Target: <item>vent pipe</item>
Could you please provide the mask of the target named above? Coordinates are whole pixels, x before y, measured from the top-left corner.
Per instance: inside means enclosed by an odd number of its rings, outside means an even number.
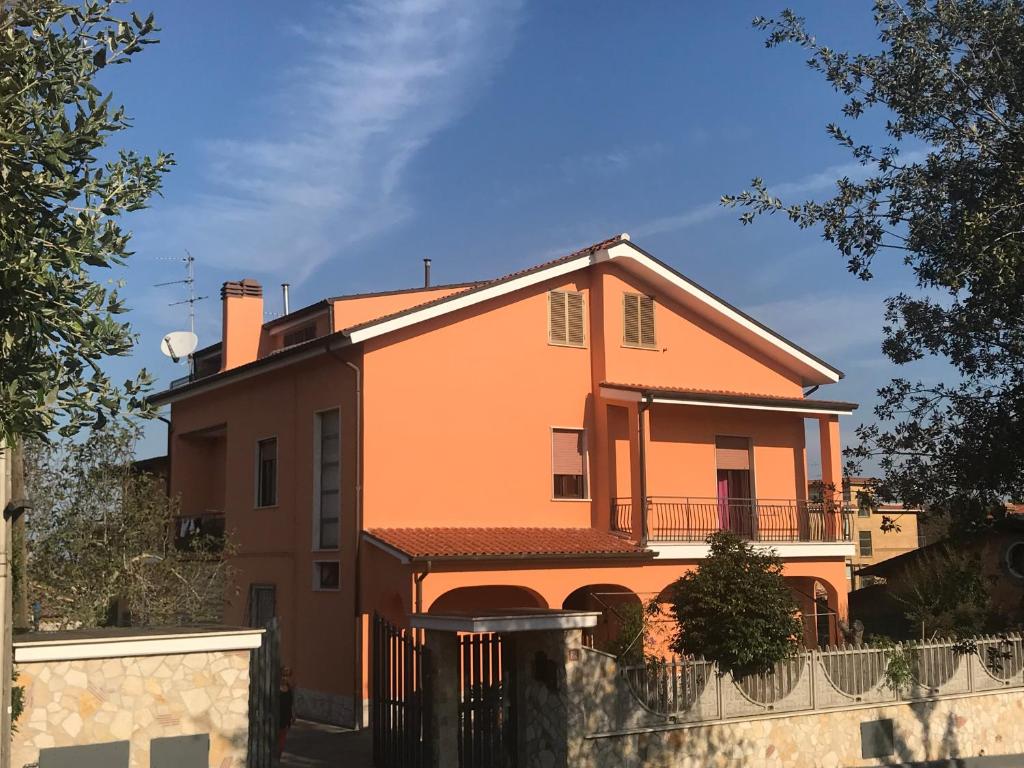
[[[283,308],[283,314],[285,315],[289,314],[290,310],[289,294],[290,284],[288,283],[282,283],[281,286],[282,290]]]
[[[423,258],[424,266],[424,287],[426,288],[430,287],[431,283],[431,258]]]

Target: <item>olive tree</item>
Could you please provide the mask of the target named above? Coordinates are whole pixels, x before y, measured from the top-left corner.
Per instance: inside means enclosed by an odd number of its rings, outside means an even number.
[[[1004,500],[1024,498],[1024,67],[1024,3],[1020,0],[874,0],[878,45],[868,52],[836,50],[817,40],[794,11],[786,10],[776,18],[755,18],[755,27],[768,32],[767,47],[794,44],[807,52],[807,64],[844,98],[841,117],[826,132],[862,166],[862,172],[838,178],[831,197],[801,201],[783,201],[758,177],[747,192],[723,196],[723,204],[745,208],[740,220],[748,224],[760,215],[779,213],[800,227],[814,229],[844,257],[852,275],[870,281],[878,259],[897,260],[909,273],[908,287],[887,299],[881,350],[897,366],[934,356],[948,363],[952,373],[939,382],[921,382],[899,376],[880,388],[875,422],[858,429],[859,445],[850,452],[852,461],[877,460],[884,474],[878,495],[949,515],[963,529],[1003,514]],[[858,121],[870,116],[883,126],[880,141],[857,138]]]

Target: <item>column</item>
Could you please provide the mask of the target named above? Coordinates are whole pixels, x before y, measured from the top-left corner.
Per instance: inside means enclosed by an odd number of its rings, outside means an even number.
[[[819,417],[819,434],[821,461],[821,473],[823,500],[826,504],[824,536],[828,541],[842,541],[842,491],[843,473],[839,424],[838,416],[831,415]]]
[[[433,764],[437,766],[458,766],[459,657],[458,635],[453,632],[427,630],[425,636],[425,646],[429,655],[429,662],[424,669],[426,688],[430,693],[429,722],[433,754]]]

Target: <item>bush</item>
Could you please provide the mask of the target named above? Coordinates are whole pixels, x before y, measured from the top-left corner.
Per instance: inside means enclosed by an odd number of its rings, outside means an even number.
[[[796,650],[804,632],[794,598],[782,575],[782,561],[772,552],[757,551],[748,543],[728,531],[709,535],[710,554],[695,570],[684,575],[672,586],[671,613],[679,626],[671,647],[676,653],[701,655],[738,677],[770,671],[777,662],[790,657]]]

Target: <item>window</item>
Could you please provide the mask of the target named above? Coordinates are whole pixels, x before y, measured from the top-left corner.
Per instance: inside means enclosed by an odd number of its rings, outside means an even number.
[[[654,319],[654,302],[653,297],[640,294],[624,293],[623,298],[623,345],[628,346],[646,348],[656,348],[656,341]]]
[[[552,451],[553,497],[557,499],[585,499],[587,494],[585,478],[585,432],[581,429],[552,429]]]
[[[870,557],[873,555],[872,540],[872,533],[869,531],[859,531],[859,552],[862,557]]]
[[[857,506],[859,517],[871,517],[872,511],[867,499],[862,493],[858,493]]]
[[[329,590],[338,590],[340,586],[340,565],[338,561],[316,561],[314,564],[314,579],[313,588],[316,591]]]
[[[552,291],[548,293],[549,316],[549,344],[583,347],[585,341],[583,311],[583,294],[579,292],[563,291]]]
[[[315,338],[315,324],[310,324],[287,333],[283,336],[283,347],[286,348]]]
[[[340,490],[340,424],[339,411],[336,409],[316,414],[314,525],[314,549],[336,549],[339,545]]]
[[[257,442],[257,484],[256,507],[268,507],[277,505],[277,438],[268,438]]]
[[[251,584],[250,588],[249,601],[249,626],[256,628],[261,628],[266,626],[276,614],[276,586],[271,584]]]

